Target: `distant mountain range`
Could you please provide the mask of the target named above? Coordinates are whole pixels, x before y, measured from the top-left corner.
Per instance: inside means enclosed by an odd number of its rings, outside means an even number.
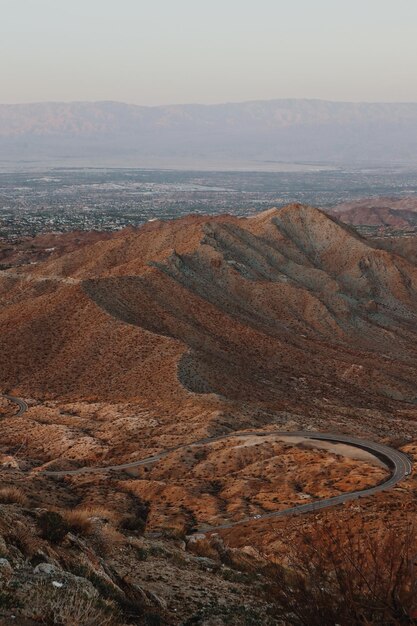
[[[274,162],[349,165],[417,165],[417,103],[346,103],[315,100],[272,100],[212,105],[182,105],[146,107],[113,102],[38,103],[34,104],[0,105],[0,160],[2,164],[19,162],[84,163],[149,166],[215,166],[244,164],[270,168]]]

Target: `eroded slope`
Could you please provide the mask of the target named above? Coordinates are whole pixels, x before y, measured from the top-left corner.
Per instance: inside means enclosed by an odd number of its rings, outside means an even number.
[[[14,388],[26,393],[87,398],[133,398],[177,405],[207,393],[237,402],[262,403],[272,407],[299,400],[303,403],[326,394],[359,404],[379,403],[384,398],[414,402],[417,358],[415,336],[417,305],[417,268],[406,260],[362,239],[355,232],[314,208],[292,205],[280,210],[271,210],[249,219],[192,217],[170,222],[153,222],[122,237],[103,241],[28,269],[1,274],[0,285],[3,298],[1,347],[4,358],[1,376],[3,387]]]

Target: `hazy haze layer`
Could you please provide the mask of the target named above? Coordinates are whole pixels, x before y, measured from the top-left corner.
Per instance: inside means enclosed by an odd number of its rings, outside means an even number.
[[[340,103],[310,100],[276,100],[216,105],[181,105],[154,107],[142,107],[113,102],[83,103],[45,103],[0,106],[0,160],[3,166],[18,162],[34,162],[126,165],[148,167],[183,167],[248,163],[258,167],[270,167],[271,162],[296,162],[350,164],[415,164],[417,152],[417,104],[371,103]]]

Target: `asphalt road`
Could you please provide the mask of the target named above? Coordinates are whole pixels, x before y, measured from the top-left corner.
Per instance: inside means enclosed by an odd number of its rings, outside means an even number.
[[[15,416],[19,416],[24,414],[28,408],[28,407],[27,403],[23,400],[19,398],[13,396],[7,395],[3,395],[6,399],[18,405],[19,409]]]
[[[85,467],[72,470],[44,470],[40,473],[49,476],[61,476],[76,475],[88,473],[104,473],[110,471],[121,471],[127,469],[155,463],[174,451],[204,445],[209,445],[214,442],[234,438],[239,438],[259,436],[302,437],[312,440],[319,440],[346,444],[367,451],[383,462],[391,471],[390,477],[382,483],[366,489],[341,494],[336,496],[315,501],[278,511],[255,516],[209,528],[202,528],[198,531],[205,534],[227,529],[253,521],[303,514],[309,512],[315,512],[363,497],[367,497],[393,487],[412,472],[412,463],[408,456],[397,450],[373,441],[359,439],[343,434],[322,433],[309,431],[276,431],[248,431],[201,439],[190,444],[185,444],[177,446],[138,461],[103,467]],[[15,415],[22,415],[28,408],[24,400],[11,396],[3,396],[19,405],[19,412]]]

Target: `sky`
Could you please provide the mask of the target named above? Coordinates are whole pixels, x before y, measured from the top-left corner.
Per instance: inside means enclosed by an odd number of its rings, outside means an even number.
[[[209,103],[281,98],[313,98],[354,101],[417,101],[417,0],[0,0],[0,103],[47,101],[114,100],[145,105],[185,103]]]

